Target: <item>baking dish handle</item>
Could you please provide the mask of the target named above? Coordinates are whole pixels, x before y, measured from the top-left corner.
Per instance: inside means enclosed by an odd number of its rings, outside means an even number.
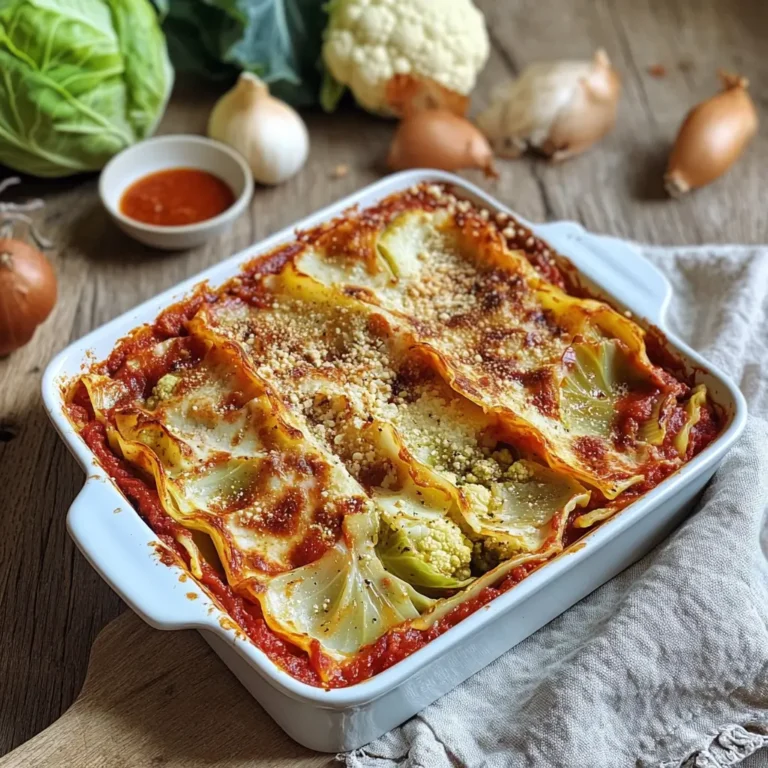
[[[91,475],[72,504],[67,515],[67,526],[69,533],[84,556],[123,600],[148,623],[158,629],[175,629],[210,626],[213,620],[207,609],[210,602],[192,579],[188,579],[180,568],[163,564],[157,554],[159,544],[155,535],[126,502],[120,507],[114,509],[115,495],[111,481],[101,475]],[[126,540],[137,540],[146,546],[126,546]],[[155,567],[146,567],[149,559]]]
[[[534,226],[534,232],[556,250],[566,255],[582,273],[625,307],[658,326],[663,326],[666,311],[672,296],[672,287],[662,272],[642,255],[638,247],[630,242],[609,236],[592,234],[575,222],[556,222]]]

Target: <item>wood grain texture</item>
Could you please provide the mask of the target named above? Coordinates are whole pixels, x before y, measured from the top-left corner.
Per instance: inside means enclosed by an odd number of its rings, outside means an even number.
[[[83,681],[89,650],[98,631],[124,607],[79,555],[64,531],[66,510],[83,483],[82,473],[46,421],[39,394],[41,371],[54,354],[75,339],[149,297],[309,213],[380,177],[393,125],[348,107],[335,116],[307,113],[312,143],[310,161],[298,177],[275,189],[258,188],[248,215],[241,217],[229,233],[204,247],[176,254],[156,253],[131,241],[112,226],[98,202],[95,176],[46,183],[26,181],[13,197],[43,196],[47,207],[35,217],[42,231],[57,244],[52,257],[60,282],[60,301],[31,344],[0,363],[0,512],[4,534],[0,539],[0,755],[46,727],[72,703]],[[767,3],[762,0],[492,0],[477,1],[487,15],[493,40],[492,54],[472,101],[475,112],[487,103],[493,87],[537,59],[590,56],[599,45],[605,48],[623,75],[624,91],[617,128],[596,150],[556,167],[534,158],[499,163],[500,179],[488,182],[478,172],[465,174],[532,220],[574,218],[593,230],[655,243],[768,242],[768,219],[762,214],[764,189],[768,184],[768,140],[763,130],[734,170],[716,184],[678,202],[662,195],[661,176],[669,148],[687,108],[717,91],[716,69],[732,68],[748,75],[764,124],[768,115]],[[193,88],[178,88],[161,128],[163,132],[202,132],[216,93],[196,84]],[[335,180],[332,170],[341,163],[349,166],[349,175]],[[647,69],[662,64],[667,76],[654,79]]]
[[[103,629],[94,644],[83,689],[74,705],[51,726],[0,760],[0,768],[199,768],[214,765],[220,768],[323,768],[333,764],[333,756],[312,753],[288,738],[231,674],[195,631],[167,634],[151,628],[129,611]]]

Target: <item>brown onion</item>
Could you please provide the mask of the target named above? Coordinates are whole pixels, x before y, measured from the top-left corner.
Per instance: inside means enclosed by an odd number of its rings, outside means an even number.
[[[57,286],[55,275],[49,262],[43,254],[32,246],[17,240],[2,238],[0,242],[0,356],[9,354],[30,341],[37,327],[47,318],[56,302]]]
[[[677,196],[710,183],[722,175],[734,164],[757,131],[758,119],[755,106],[746,89],[749,81],[739,76],[720,73],[724,89],[713,97],[693,107],[686,117],[680,129],[669,159],[664,185],[671,196]]]
[[[452,171],[467,168],[479,168],[492,177],[496,175],[493,165],[493,154],[488,142],[481,132],[468,120],[445,109],[426,109],[410,113],[400,122],[393,138],[388,157],[388,164],[392,171],[423,167]]]

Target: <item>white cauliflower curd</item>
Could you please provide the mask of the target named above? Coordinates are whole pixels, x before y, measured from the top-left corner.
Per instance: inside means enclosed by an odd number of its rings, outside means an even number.
[[[324,107],[332,110],[346,86],[350,88],[357,102],[364,108],[375,113],[389,115],[394,113],[387,100],[387,86],[392,77],[399,74],[432,80],[450,91],[466,96],[473,88],[478,74],[488,58],[489,42],[484,17],[471,0],[332,0],[329,5],[329,21],[325,34],[323,57],[328,73],[337,83],[336,87],[325,88]]]

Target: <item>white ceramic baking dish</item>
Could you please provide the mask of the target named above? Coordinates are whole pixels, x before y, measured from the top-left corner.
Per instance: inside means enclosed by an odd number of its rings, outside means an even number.
[[[152,320],[165,307],[184,296],[196,283],[207,278],[215,286],[238,272],[243,262],[294,238],[294,229],[304,229],[329,219],[354,204],[364,207],[423,180],[452,183],[459,195],[482,203],[492,211],[512,212],[478,188],[451,174],[429,171],[412,171],[390,176],[276,234],[132,310],[68,347],[51,362],[43,377],[43,399],[52,422],[87,474],[86,484],[70,508],[67,519],[69,532],[86,558],[128,605],[151,625],[161,629],[196,628],[264,708],[293,739],[309,748],[327,752],[345,751],[362,746],[412,716],[501,655],[642,556],[681,522],[691,505],[745,425],[746,407],[743,396],[730,380],[683,343],[668,335],[671,344],[725,409],[730,422],[721,436],[677,473],[522,582],[414,654],[374,678],[348,688],[328,691],[302,684],[278,668],[255,646],[235,633],[221,612],[191,579],[183,580],[181,569],[161,564],[152,545],[157,539],[105,473],[64,415],[61,382],[80,373],[82,365],[107,356],[117,340],[136,326]],[[515,217],[569,260],[614,304],[661,328],[672,291],[664,276],[631,247],[618,240],[592,235],[574,223],[535,225]]]

